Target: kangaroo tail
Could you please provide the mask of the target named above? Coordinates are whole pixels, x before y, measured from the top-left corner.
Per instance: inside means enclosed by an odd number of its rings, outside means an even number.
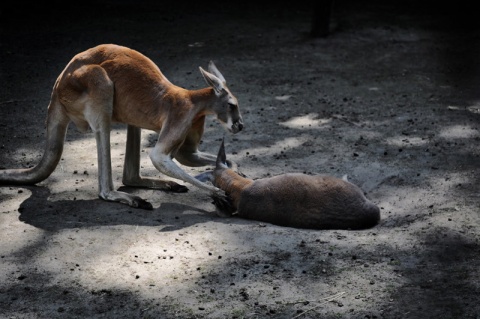
[[[31,168],[23,169],[10,169],[0,170],[0,184],[29,185],[35,184],[44,180],[54,171],[62,155],[65,137],[70,120],[63,107],[60,102],[52,100],[48,108],[47,127],[47,136],[45,150],[41,160],[37,165]]]

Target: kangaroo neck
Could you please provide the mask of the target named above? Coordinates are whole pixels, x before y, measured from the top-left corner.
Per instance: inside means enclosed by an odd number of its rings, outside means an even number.
[[[232,170],[230,169],[223,169],[219,174],[215,176],[215,186],[221,189],[227,193],[232,199],[235,207],[237,209],[243,190],[250,186],[254,181],[251,179],[245,178],[241,176]]]
[[[205,88],[196,90],[188,90],[188,93],[193,104],[201,106],[203,108],[209,108],[215,99],[215,94],[213,88],[209,87]]]

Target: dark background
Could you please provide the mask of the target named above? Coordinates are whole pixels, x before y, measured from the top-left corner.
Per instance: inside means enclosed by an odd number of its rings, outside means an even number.
[[[314,39],[311,33],[316,1],[301,1],[271,4],[260,1],[225,2],[155,1],[111,1],[43,2],[10,1],[0,4],[0,167],[29,167],[38,161],[43,148],[46,110],[54,81],[74,54],[101,43],[115,43],[133,48],[152,58],[171,82],[190,89],[205,85],[197,68],[214,60],[239,100],[246,129],[236,136],[227,135],[215,124],[209,122],[202,149],[215,153],[223,133],[226,137],[227,156],[233,158],[248,177],[259,178],[291,171],[350,176],[381,209],[382,219],[378,226],[365,232],[333,231],[312,232],[215,217],[208,196],[191,187],[187,194],[166,194],[148,190],[129,190],[150,200],[156,209],[150,213],[97,199],[93,136],[69,129],[63,165],[37,187],[0,187],[1,230],[2,250],[0,261],[0,317],[45,318],[123,317],[128,318],[231,318],[233,305],[244,312],[236,317],[289,318],[315,307],[326,297],[345,290],[339,303],[327,303],[299,318],[478,318],[480,253],[479,206],[479,141],[480,53],[477,10],[473,2],[399,1],[335,1],[328,34]],[[164,277],[163,248],[184,271],[178,280]],[[123,143],[113,144],[115,183],[120,186]],[[309,119],[305,127],[283,125],[294,119]],[[125,275],[125,289],[116,289],[117,272]],[[156,141],[152,132],[143,146],[147,149]],[[80,247],[97,241],[98,250]],[[143,264],[132,253],[156,263]],[[318,303],[289,303],[302,299],[314,300]],[[113,136],[119,140],[126,134],[120,130]],[[111,268],[99,279],[96,272]],[[153,288],[143,278],[149,278],[157,285]],[[181,259],[198,251],[197,258]],[[195,249],[181,244],[185,238]],[[89,176],[73,174],[88,170]]]

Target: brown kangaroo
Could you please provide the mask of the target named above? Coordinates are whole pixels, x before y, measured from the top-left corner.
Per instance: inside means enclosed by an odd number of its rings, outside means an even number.
[[[222,212],[248,219],[260,221],[282,226],[311,229],[364,229],[374,227],[380,220],[380,209],[367,198],[359,187],[345,180],[330,176],[318,175],[313,176],[299,173],[289,173],[268,178],[254,180],[246,178],[237,173],[227,165],[224,144],[222,140],[214,170],[197,175],[196,178],[204,182],[209,181],[214,185],[225,191],[229,198],[228,202],[212,195],[216,208]]]
[[[80,131],[92,130],[95,134],[97,149],[99,181],[99,197],[105,200],[125,203],[133,207],[152,209],[152,205],[141,198],[121,191],[114,190],[112,178],[110,143],[110,131],[112,122],[128,124],[123,176],[123,185],[151,188],[185,193],[189,188],[174,182],[141,176],[140,171],[141,128],[159,132],[158,141],[149,155],[155,168],[166,175],[192,184],[221,198],[224,192],[213,186],[200,182],[177,165],[173,159],[187,166],[215,165],[215,155],[198,151],[198,146],[203,135],[206,115],[216,115],[218,120],[233,134],[242,130],[243,122],[236,97],[230,92],[223,76],[211,60],[207,72],[200,67],[200,71],[208,85],[207,89],[187,90],[172,84],[151,60],[139,52],[126,47],[110,44],[103,44],[89,49],[74,56],[61,73],[54,84],[46,122],[47,132],[45,151],[40,162],[32,168],[0,170],[0,184],[32,185],[45,180],[55,169],[61,157],[68,125],[73,121]]]

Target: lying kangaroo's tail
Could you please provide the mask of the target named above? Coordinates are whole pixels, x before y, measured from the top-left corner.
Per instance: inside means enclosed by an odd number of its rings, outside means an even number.
[[[24,169],[10,169],[0,170],[0,184],[31,185],[42,181],[49,177],[56,167],[61,157],[68,125],[70,121],[62,105],[57,101],[52,100],[48,108],[47,127],[47,136],[45,150],[41,160],[35,167]]]

